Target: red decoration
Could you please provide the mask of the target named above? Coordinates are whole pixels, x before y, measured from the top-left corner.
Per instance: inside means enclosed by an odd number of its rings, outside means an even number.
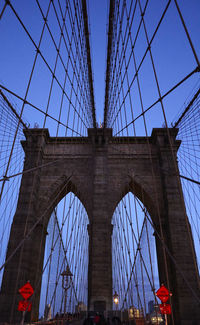
[[[164,303],[159,305],[161,313],[164,314],[171,314],[171,305],[170,304],[166,304]]]
[[[29,282],[26,283],[26,284],[19,289],[19,292],[25,300],[26,300],[33,295],[34,291],[34,290]]]
[[[169,299],[169,292],[167,288],[163,285],[158,289],[158,291],[156,293],[157,297],[164,303]]]
[[[30,301],[26,300],[21,300],[23,301],[19,301],[18,308],[19,311],[28,311],[30,312],[32,307],[32,303]]]

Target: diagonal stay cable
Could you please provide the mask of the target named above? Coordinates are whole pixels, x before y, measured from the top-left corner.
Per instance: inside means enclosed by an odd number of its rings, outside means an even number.
[[[179,118],[173,125],[174,128],[176,128],[182,120],[187,112],[188,112],[194,102],[200,93],[200,87],[197,92],[195,94],[190,102],[187,106],[184,111]]]
[[[47,114],[41,109],[36,106],[30,102],[26,100],[25,100],[20,96],[14,92],[5,87],[4,85],[0,84],[0,88],[4,89],[5,90],[16,97],[17,98],[24,102],[26,104],[30,106],[38,111],[43,114],[46,115],[50,118],[55,121],[59,124],[70,130],[74,132],[78,135],[80,136],[82,135],[78,132],[74,130],[67,125],[58,120],[49,114]]]
[[[138,67],[137,71],[136,71],[134,76],[130,83],[129,89],[127,90],[126,95],[125,94],[122,104],[121,102],[121,106],[118,111],[115,118],[116,119],[120,109],[121,109],[122,105],[129,93],[135,79],[144,61],[147,54],[154,39],[164,18],[167,11],[171,2],[171,0],[169,0],[166,6],[158,23],[152,36],[150,41],[149,42],[149,47],[148,45]],[[123,78],[122,78],[124,81],[125,75],[127,73],[125,73]],[[128,67],[128,65],[126,68],[127,71]],[[119,98],[116,98],[116,102],[117,100]],[[112,126],[114,122],[115,121],[113,121]],[[129,62],[130,64],[130,61]],[[122,88],[122,85],[121,86]]]
[[[127,128],[132,124],[138,119],[148,112],[151,108],[152,108],[167,96],[178,87],[188,79],[195,73],[200,72],[200,67],[197,67],[193,70],[186,76],[182,79],[174,86],[163,95],[159,98],[152,104],[140,114],[133,120],[126,125],[119,131],[114,135],[116,136],[120,133],[125,129]]]
[[[65,183],[59,192],[53,200],[52,199],[51,205],[49,205],[48,209],[44,211],[40,217],[35,223],[24,237],[16,247],[12,253],[7,259],[4,264],[0,267],[0,271],[9,263],[12,258],[16,253],[19,249],[29,237],[30,236],[32,232],[44,217],[48,210],[49,211],[53,207],[56,200],[69,182],[73,174],[71,174],[67,179]]]
[[[200,299],[196,294],[193,289],[190,285],[190,284],[183,273],[181,269],[176,262],[175,258],[174,258],[169,249],[165,243],[162,239],[159,233],[155,227],[151,219],[147,214],[144,210],[144,212],[145,214],[148,221],[149,221],[160,241],[162,246],[163,246],[167,253],[170,258],[174,264],[176,268],[181,275],[186,284],[191,291],[193,295],[196,299],[198,303],[200,303]],[[136,198],[139,205],[142,207],[140,201]]]
[[[10,7],[18,20],[22,26],[36,50],[36,53],[39,54],[42,59],[46,65],[51,74],[53,75],[58,85],[64,93],[69,102],[70,101],[69,97],[65,90],[63,88],[60,82],[57,77],[53,72],[52,69],[47,61],[39,48],[33,39],[30,33],[29,32],[21,19],[15,9],[11,3],[9,3]],[[71,104],[79,116],[81,118],[77,111],[77,110],[73,103],[71,101]],[[86,127],[84,120],[83,122]]]

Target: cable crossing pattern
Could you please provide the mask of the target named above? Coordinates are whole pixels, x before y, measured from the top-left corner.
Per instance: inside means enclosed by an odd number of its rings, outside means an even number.
[[[145,137],[151,164],[149,168],[153,181],[152,188],[156,198],[156,179],[149,137],[154,127],[166,128],[167,134],[165,141],[169,143],[182,203],[183,213],[190,235],[190,224],[192,231],[190,242],[196,267],[196,275],[199,279],[200,263],[199,255],[200,241],[199,189],[200,181],[199,169],[200,161],[199,113],[200,95],[199,74],[200,70],[198,40],[195,29],[188,19],[186,6],[177,0],[169,0],[157,2],[150,0],[109,0],[109,6],[107,39],[107,55],[105,77],[104,121],[102,128],[112,128],[114,137],[134,137],[134,147],[140,145],[140,136]],[[33,185],[29,197],[34,198],[34,187],[37,182],[37,173],[48,165],[41,165],[38,158],[34,166],[30,158],[28,169],[24,170],[24,153],[21,143],[25,138],[24,134],[32,128],[49,130],[50,135],[57,138],[54,144],[54,154],[60,137],[87,137],[88,128],[97,129],[96,116],[95,90],[93,86],[95,65],[91,57],[90,35],[93,31],[88,22],[90,14],[87,0],[52,0],[46,1],[32,0],[22,5],[20,1],[4,0],[0,6],[0,14],[3,33],[0,40],[3,54],[13,52],[9,63],[5,63],[0,82],[0,281],[2,282],[4,267],[12,261],[12,255],[6,261],[6,254],[12,222],[16,211],[22,175],[27,172]],[[164,257],[162,269],[166,276],[166,285],[169,289],[170,277],[168,270],[169,260],[173,266],[181,275],[184,284],[189,290],[198,305],[199,299],[182,273],[164,237],[162,219],[158,201],[154,202],[159,219],[159,229],[155,227],[150,214],[142,202],[134,194],[134,189],[130,186],[115,210],[112,219],[113,230],[112,239],[112,286],[113,296],[117,293],[119,300],[117,304],[113,303],[113,314],[122,316],[127,311],[129,320],[144,321],[151,321],[158,325],[164,320],[158,308],[159,301],[155,293],[159,286],[159,267],[156,253],[158,243]],[[35,293],[31,299],[39,293],[40,299],[39,318],[54,318],[65,313],[72,314],[87,310],[88,298],[88,285],[89,243],[88,228],[89,220],[86,210],[72,190],[56,206],[45,229],[45,214],[29,228],[29,222],[31,214],[31,203],[27,204],[24,234],[15,252],[22,254],[25,240],[31,235],[32,230],[42,224],[42,231],[47,234],[44,257],[40,254],[37,263],[38,280],[34,283]],[[63,290],[62,273],[68,266],[73,276],[68,291]],[[177,128],[177,137],[181,142],[177,157],[174,151],[169,128]],[[175,308],[172,304],[170,324],[176,325]],[[42,284],[39,279],[39,264],[41,259],[43,264],[42,273]],[[162,171],[166,178],[170,175],[170,171],[163,166]],[[177,112],[191,89],[192,92],[177,115]],[[10,324],[14,316],[14,302],[10,311]],[[19,278],[21,270],[21,263],[16,270]],[[7,28],[6,42],[2,36]],[[119,145],[119,153],[122,158],[124,154]],[[193,3],[189,10],[196,9]],[[16,301],[19,282],[16,286]],[[51,164],[56,165],[56,158]],[[176,31],[172,28],[176,23]],[[42,238],[40,248],[44,244]],[[177,158],[179,170],[176,164]]]
[[[90,53],[90,34],[86,1],[50,1],[43,3],[39,0],[35,0],[23,10],[21,4],[6,0],[1,10],[1,18],[5,25],[8,15],[13,23],[8,33],[14,33],[18,41],[16,49],[16,58],[20,58],[21,53],[17,53],[21,41],[26,48],[26,61],[21,71],[23,82],[22,88],[17,86],[20,84],[7,80],[2,81],[0,97],[1,105],[1,177],[1,245],[0,260],[1,267],[0,280],[2,280],[4,265],[10,262],[5,260],[8,240],[12,222],[15,213],[21,178],[23,170],[24,154],[20,141],[24,140],[23,129],[33,128],[48,128],[49,132],[56,137],[63,136],[87,136],[87,128],[96,128],[96,120],[91,58]],[[87,229],[88,219],[87,214],[77,197],[71,193],[61,201],[53,213],[48,225],[43,272],[39,317],[44,316],[45,310],[50,305],[52,318],[57,313],[62,314],[67,307],[67,312],[74,313],[80,304],[87,306],[88,238]],[[74,277],[65,302],[61,274],[68,265]],[[34,283],[35,295],[40,291],[40,282]],[[30,168],[26,171],[31,177],[35,169]],[[13,306],[10,315],[11,323],[14,312]],[[26,222],[28,222],[30,210],[27,210]],[[22,241],[18,249],[23,249],[24,239]],[[26,19],[30,16],[34,17],[33,21]],[[38,166],[39,170],[45,166]],[[16,291],[19,286],[16,282]],[[33,225],[33,229],[38,225]],[[20,274],[20,265],[18,270]]]
[[[189,218],[191,224],[196,250],[196,255],[193,246],[193,240],[190,236],[190,244],[193,250],[194,261],[198,258],[196,270],[197,277],[199,277],[199,221],[199,156],[199,139],[198,135],[199,105],[199,74],[200,68],[197,47],[193,46],[192,37],[187,28],[183,13],[177,1],[166,1],[155,5],[150,1],[113,1],[110,4],[107,46],[107,59],[104,116],[104,127],[113,128],[114,136],[146,136],[150,160],[152,156],[148,138],[159,119],[161,126],[167,128],[171,126],[179,128],[178,137],[181,141],[178,157],[180,173],[176,167],[177,177],[181,179],[184,197],[182,201],[184,210],[184,199],[186,204],[185,219]],[[153,310],[154,321],[158,323],[162,321],[155,292],[159,285],[157,266],[155,260],[155,236],[157,231],[142,203],[132,193],[131,187],[128,193],[122,200],[116,209],[113,218],[113,294],[117,292],[119,296],[119,304],[112,308],[131,309],[132,317],[144,319]],[[174,18],[176,14],[176,22],[182,29],[182,36],[187,41],[190,48],[191,64],[180,73],[171,63],[163,52],[166,48],[165,39],[170,47],[169,37],[171,28],[165,29],[166,24],[170,24],[169,20]],[[173,112],[170,106],[174,104],[181,88],[186,89],[191,82],[196,91],[179,114],[177,122],[172,123]],[[162,229],[159,229],[159,238],[165,258],[165,272],[167,273],[167,258],[173,259],[169,248],[163,237]],[[173,53],[171,60],[181,57],[180,48],[173,43],[170,49]],[[175,167],[176,159],[173,151],[173,147],[168,130],[168,138]],[[176,323],[172,308],[172,324]],[[151,171],[156,183],[155,175],[152,167]],[[170,171],[165,170],[166,177]],[[179,190],[182,196],[182,190],[180,185]],[[160,213],[157,202],[158,215]],[[164,284],[169,287],[169,282]],[[137,139],[134,143],[137,147]],[[176,267],[176,261],[172,260]],[[175,39],[176,35],[170,36]]]

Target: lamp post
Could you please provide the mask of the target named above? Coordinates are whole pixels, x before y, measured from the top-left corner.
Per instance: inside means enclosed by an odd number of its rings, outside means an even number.
[[[66,309],[67,295],[67,291],[70,287],[72,282],[72,278],[73,274],[72,274],[68,265],[67,266],[66,270],[65,270],[61,273],[62,279],[62,287],[64,290],[65,297],[64,302],[64,317],[66,313]]]
[[[119,296],[115,290],[115,292],[113,296],[113,300],[116,306],[116,312],[118,310],[119,298]]]

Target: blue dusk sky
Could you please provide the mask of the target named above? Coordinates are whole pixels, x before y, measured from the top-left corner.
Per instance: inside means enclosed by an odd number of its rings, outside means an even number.
[[[151,47],[162,95],[169,90],[194,69],[197,66],[173,0],[170,5]],[[7,6],[0,23],[1,32],[0,37],[1,50],[0,55],[0,83],[10,90],[22,97],[24,97],[27,84],[35,53],[34,47],[11,9]],[[94,85],[94,92],[97,121],[103,120],[107,47],[109,1],[101,0],[89,0],[88,5],[88,10],[92,64]],[[35,70],[28,96],[28,101],[43,110],[47,104],[50,80],[50,74],[41,59],[39,57]],[[12,4],[37,45],[42,27],[41,15],[35,1],[17,0]],[[168,96],[164,100],[165,109],[168,121],[172,121],[199,81],[199,74],[196,73]],[[200,55],[199,39],[200,25],[199,13],[200,9],[200,2],[196,0],[179,1],[179,5],[196,51]],[[149,56],[147,57],[140,72],[140,79],[144,108],[152,104],[158,96]],[[149,37],[151,37],[157,25],[167,1],[150,0],[146,10],[145,20]],[[47,32],[41,46],[41,51],[53,69],[55,58],[55,50]],[[160,108],[155,108],[146,114],[149,127],[149,133],[152,128],[162,126],[163,118]],[[43,116],[27,105],[24,111],[24,119],[28,120],[32,128],[36,121],[42,127]],[[142,28],[137,42],[135,52],[137,64],[140,62],[146,48],[146,42]],[[58,109],[56,109],[60,100],[60,90],[55,83],[49,111],[52,116],[58,117]],[[55,19],[52,12],[48,20],[50,28],[54,31],[54,36],[57,43],[59,34]],[[138,94],[133,84],[132,97],[135,104],[134,110],[136,115],[140,112]],[[135,16],[135,24],[132,31],[134,36],[139,20],[140,15],[138,9]],[[59,80],[63,81],[63,76],[59,64],[56,71]],[[21,108],[21,101],[5,92],[17,104],[19,111]],[[138,135],[144,133],[143,125],[138,124]],[[41,6],[45,13],[48,1],[41,1]],[[130,79],[134,72],[133,63],[129,67]],[[56,129],[54,123],[49,121],[47,127]],[[0,10],[3,8],[4,0],[0,5]],[[141,1],[143,7],[146,1]],[[65,52],[62,56],[65,60]],[[126,107],[128,113],[130,107]],[[128,6],[131,1],[127,1]]]
[[[41,44],[40,51],[51,69],[49,69],[39,54],[37,59],[27,96],[27,101],[32,105],[26,104],[22,114],[22,119],[33,128],[36,122],[39,127],[48,128],[51,136],[75,136],[78,128],[73,131],[74,123],[78,125],[77,118],[69,104],[67,96],[71,98],[72,105],[79,109],[76,98],[69,80],[65,84],[65,72],[68,72],[71,79],[73,78],[73,69],[75,65],[79,68],[79,60],[76,55],[73,63],[68,65],[69,59],[63,40],[60,46],[60,54],[62,59],[58,60],[55,71],[56,81],[53,82],[51,96],[49,96],[52,79],[50,70],[54,70],[60,34],[59,25],[56,18],[56,14],[51,4],[48,19],[48,25],[55,41],[54,45],[49,32],[46,27]],[[188,103],[200,84],[199,72],[192,73],[197,67],[197,62],[175,5],[176,1],[172,0],[161,24],[151,45],[151,49],[161,94],[164,98],[163,105],[169,127],[177,119],[180,113]],[[4,11],[0,22],[0,87],[19,114],[23,106],[20,97],[24,100],[36,52],[36,48],[34,44],[38,45],[44,21],[36,0],[10,0],[14,10],[7,6]],[[103,122],[104,115],[107,48],[107,38],[109,23],[109,0],[88,0],[87,3],[94,91],[94,95],[97,123]],[[137,83],[134,79],[135,69],[133,59],[130,55],[132,46],[129,42],[121,70],[122,74],[119,78],[119,84],[115,85],[117,90],[113,105],[115,109],[122,107],[122,127],[133,120],[130,107],[132,100],[134,118],[139,116],[143,112]],[[3,230],[1,235],[2,243],[2,250],[0,256],[0,265],[4,260],[9,232],[16,206],[16,199],[20,184],[20,177],[16,177],[5,184],[4,193],[9,193],[9,205],[4,194],[0,214],[0,225]],[[196,55],[200,60],[200,0],[177,0]],[[138,74],[141,90],[143,109],[147,109],[158,100],[159,96],[149,51],[142,64]],[[136,135],[150,135],[153,127],[162,127],[164,123],[164,117],[161,105],[158,101],[145,115],[145,122],[142,117],[137,119],[135,126]],[[153,36],[159,21],[168,2],[167,0],[149,0],[144,17],[149,40]],[[9,175],[22,171],[24,154],[20,144],[23,134],[21,129],[17,137]],[[147,47],[147,42],[144,28],[141,27],[134,49],[136,66],[139,67]],[[8,152],[10,151],[16,125],[2,125],[0,136],[7,146]],[[195,211],[196,225],[190,219],[194,235],[196,248],[199,249],[199,218],[193,206],[190,210],[192,216]],[[136,36],[141,17],[140,9],[137,4],[135,15],[130,34],[133,42]],[[8,156],[2,154],[1,179],[5,174]],[[59,11],[59,1],[65,8],[65,1],[53,0],[54,5],[61,21],[63,17]],[[69,30],[69,35],[73,34],[70,16],[66,23],[65,39]],[[49,0],[39,0],[42,12],[46,13]],[[128,76],[121,89],[121,79],[128,63],[129,57]],[[133,135],[132,123],[129,127],[118,135]],[[59,84],[65,88],[66,95],[63,101],[63,111],[59,113],[62,101],[62,90]],[[71,129],[66,131],[65,127],[61,125],[57,129],[57,123],[54,119],[60,120],[63,124],[67,124]],[[123,98],[127,94],[128,84],[133,81],[130,91],[130,101],[128,94],[123,105]],[[127,17],[125,15],[122,27],[122,36],[125,32]],[[184,82],[172,92],[169,91],[186,77]],[[45,121],[43,112],[47,111],[52,118],[48,117]],[[0,5],[0,13],[2,12],[5,2],[1,0]],[[141,0],[141,6],[144,11],[146,0]],[[87,136],[87,127],[79,135]],[[113,134],[117,133],[116,125],[111,123],[113,127]],[[4,129],[8,130],[8,137],[4,136]],[[126,0],[128,9],[132,0]],[[116,70],[119,66],[119,57],[116,62]],[[75,40],[72,46],[75,55]],[[187,176],[187,167],[182,172]],[[122,48],[122,39],[120,39],[120,52]],[[75,1],[69,0],[72,7]],[[187,153],[187,163],[190,155]],[[78,84],[74,81],[74,88]],[[186,194],[188,201],[190,195]],[[119,1],[121,7],[123,1]],[[73,28],[77,32],[77,26]],[[120,88],[120,94],[116,96]],[[195,174],[189,176],[195,178]],[[81,97],[80,101],[84,108]],[[38,109],[31,107],[35,105]],[[184,145],[182,155],[184,155]],[[164,95],[169,92],[168,96]]]

